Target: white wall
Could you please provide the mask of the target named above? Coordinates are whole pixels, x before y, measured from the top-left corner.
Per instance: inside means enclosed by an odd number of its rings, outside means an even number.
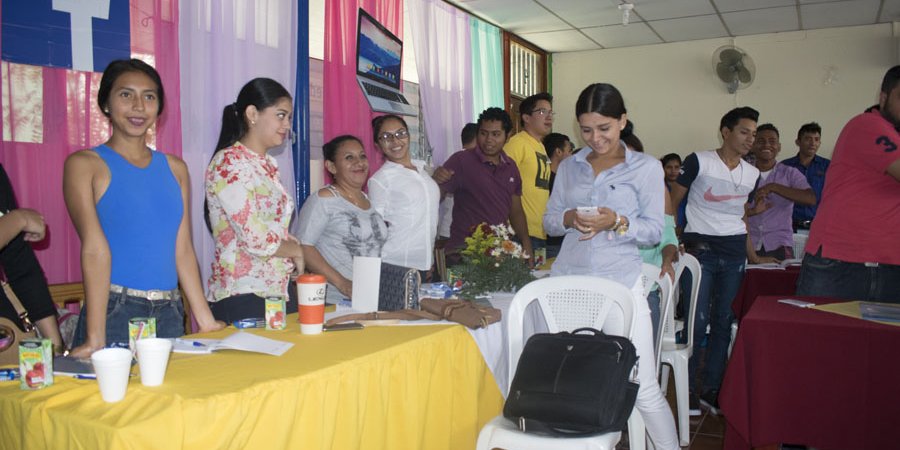
[[[750,106],[760,111],[760,123],[771,122],[781,131],[782,150],[779,160],[796,154],[795,137],[801,124],[811,121],[817,121],[823,128],[821,155],[829,157],[838,134],[848,120],[876,102],[881,80],[886,70],[897,63],[897,50],[891,24],[866,26],[749,36],[732,39],[719,39],[559,54],[553,54],[553,83],[554,109],[557,113],[554,129],[581,143],[574,112],[574,105],[581,90],[591,83],[606,82],[615,85],[623,94],[629,114],[648,153],[658,156],[671,152],[685,156],[693,151],[715,148],[720,145],[718,126],[721,116],[735,106]],[[713,73],[712,54],[719,46],[733,43],[745,51],[756,61],[756,78],[748,88],[729,94]]]

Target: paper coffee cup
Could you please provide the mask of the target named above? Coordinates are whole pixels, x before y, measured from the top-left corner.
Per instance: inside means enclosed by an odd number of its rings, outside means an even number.
[[[122,400],[125,396],[131,368],[132,355],[130,350],[121,348],[107,348],[94,352],[91,356],[91,360],[96,374],[101,395],[104,401],[109,402],[117,402]]]
[[[321,333],[323,328],[326,287],[326,277],[316,274],[303,274],[296,279],[298,291],[298,308],[301,334],[305,334],[312,335]]]
[[[141,381],[144,386],[160,386],[163,382],[173,344],[171,340],[158,338],[147,338],[136,341],[137,357],[140,370]]]

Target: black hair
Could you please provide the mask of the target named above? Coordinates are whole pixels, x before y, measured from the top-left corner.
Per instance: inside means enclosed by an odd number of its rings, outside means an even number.
[[[478,131],[478,125],[474,123],[467,123],[463,128],[461,132],[461,140],[463,147],[468,143],[472,142],[476,139]]]
[[[745,107],[738,107],[731,110],[721,118],[719,130],[726,128],[733,131],[734,127],[743,119],[748,119],[758,123],[759,112],[753,108],[744,106]]]
[[[625,127],[621,130],[620,134],[620,138],[631,150],[643,153],[644,151],[644,147],[641,141],[634,133],[634,123],[627,119]]]
[[[757,129],[757,135],[763,131],[774,131],[776,135],[776,136],[780,138],[780,134],[778,129],[773,124],[769,123],[765,123],[763,124],[758,126]]]
[[[797,134],[797,139],[801,138],[803,134],[817,134],[821,135],[821,131],[822,131],[821,127],[818,123],[814,122],[810,122],[801,126]]]
[[[344,143],[350,141],[355,141],[361,146],[363,146],[362,140],[352,135],[340,135],[325,143],[323,147],[323,156],[325,160],[335,163],[337,152]]]
[[[252,104],[259,112],[273,105],[283,98],[292,98],[289,92],[278,82],[269,78],[255,78],[244,85],[240,91],[236,101],[226,106],[223,110],[221,130],[215,150],[217,152],[232,145],[245,135],[249,128],[245,114],[246,109]]]
[[[552,105],[553,98],[551,94],[544,92],[532,95],[526,98],[519,104],[520,124],[524,127],[524,120],[522,120],[521,116],[527,114],[532,114],[536,108],[538,101],[543,100],[550,102]]]
[[[627,113],[621,93],[613,85],[605,83],[596,83],[590,85],[583,90],[579,96],[576,103],[576,118],[586,113],[597,113],[604,116],[619,119]]]
[[[670,161],[675,160],[677,160],[680,166],[682,163],[682,159],[679,154],[674,153],[670,153],[665,155],[661,158],[661,163],[663,166],[667,165]]]
[[[290,93],[277,81],[267,78],[255,78],[244,85],[240,91],[236,101],[224,107],[222,117],[222,123],[219,137],[213,155],[226,148],[231,146],[246,134],[249,128],[245,114],[246,109],[252,104],[259,112],[273,105],[283,98],[291,99]],[[208,230],[212,233],[208,204],[204,200],[204,217]]]
[[[403,118],[397,115],[391,114],[387,114],[374,118],[371,122],[373,133],[373,138],[376,144],[379,142],[379,136],[382,132],[380,130],[384,122],[389,119],[393,119],[399,121],[406,130],[409,131],[409,127]]]
[[[164,107],[164,90],[161,78],[156,69],[143,61],[138,59],[125,59],[111,61],[104,71],[98,88],[97,99],[98,104],[103,114],[108,117],[110,116],[107,105],[113,84],[122,74],[130,72],[136,72],[145,74],[156,84],[158,97],[158,116],[162,114]]]
[[[552,158],[556,153],[564,148],[566,143],[571,141],[569,137],[560,133],[553,132],[544,137],[542,141],[544,147],[548,158]]]
[[[487,121],[498,121],[502,123],[505,134],[509,134],[512,128],[512,122],[507,112],[500,108],[496,107],[490,107],[486,109],[479,115],[477,123],[478,129],[480,130],[482,124]]]
[[[885,74],[882,82],[881,89],[881,93],[889,94],[896,86],[900,80],[900,65],[896,65],[889,69]]]

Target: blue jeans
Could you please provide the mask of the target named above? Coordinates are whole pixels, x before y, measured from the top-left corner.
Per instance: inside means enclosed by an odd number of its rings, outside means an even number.
[[[181,299],[152,301],[139,297],[129,296],[124,293],[110,293],[107,308],[106,333],[106,346],[123,346],[127,348],[129,340],[128,325],[129,319],[137,317],[156,317],[156,337],[167,338],[174,338],[184,335],[184,308]],[[86,321],[86,308],[82,307],[76,328],[73,348],[85,342],[87,330]]]
[[[723,257],[709,250],[695,253],[700,263],[702,276],[699,290],[694,331],[694,343],[695,349],[689,363],[690,381],[691,386],[696,386],[698,382],[698,370],[701,365],[700,352],[697,348],[703,340],[707,327],[710,326],[710,334],[703,362],[702,383],[700,393],[719,390],[727,360],[727,350],[730,342],[731,326],[734,319],[732,308],[732,302],[740,287],[744,274],[745,260],[732,257]]]
[[[896,265],[880,264],[851,263],[822,257],[807,253],[804,258],[798,282],[797,295],[830,297],[851,300],[859,300],[900,303],[900,266]]]

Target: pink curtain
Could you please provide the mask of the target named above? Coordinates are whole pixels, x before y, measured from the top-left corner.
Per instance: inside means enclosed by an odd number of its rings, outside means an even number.
[[[375,173],[382,164],[383,159],[374,145],[372,137],[371,120],[381,113],[373,113],[362,93],[356,80],[356,33],[358,8],[362,7],[371,15],[393,33],[402,39],[403,9],[402,0],[327,0],[325,6],[324,89],[324,143],[342,134],[351,134],[361,139],[369,160],[371,174]],[[326,173],[326,180],[330,180],[330,175]]]
[[[96,92],[102,74],[47,67],[38,67],[4,62],[0,63],[2,108],[0,160],[9,175],[20,206],[36,209],[42,213],[48,226],[48,238],[35,245],[36,253],[50,283],[81,281],[80,242],[68,217],[62,194],[63,161],[72,152],[100,144],[108,138],[109,126],[96,104]],[[177,30],[178,0],[130,0],[132,55],[151,63],[160,71],[167,96],[166,108],[157,125],[157,134],[150,144],[168,153],[181,155],[181,124],[178,102],[179,92]]]

